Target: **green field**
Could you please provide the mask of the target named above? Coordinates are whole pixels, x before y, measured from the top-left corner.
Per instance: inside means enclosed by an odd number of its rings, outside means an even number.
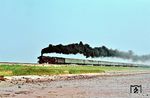
[[[0,65],[0,75],[8,76],[23,75],[51,75],[68,74],[73,74],[90,73],[101,73],[109,71],[130,71],[135,70],[133,71],[138,70],[143,70],[143,69],[145,70],[150,69],[150,68],[146,68],[134,67],[122,67],[106,66],[33,66],[17,65]]]

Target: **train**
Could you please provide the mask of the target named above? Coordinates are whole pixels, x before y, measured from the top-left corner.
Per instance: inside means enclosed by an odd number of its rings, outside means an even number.
[[[38,62],[40,64],[71,64],[82,65],[86,65],[101,66],[117,66],[132,67],[136,67],[137,65],[136,64],[128,63],[115,62],[103,61],[90,60],[80,59],[67,58],[57,57],[43,56],[39,56],[38,59],[39,59]]]

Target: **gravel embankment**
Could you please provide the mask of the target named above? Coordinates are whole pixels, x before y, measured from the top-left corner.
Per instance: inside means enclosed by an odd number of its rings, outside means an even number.
[[[132,72],[123,71],[119,72],[111,72],[96,74],[90,74],[72,75],[68,75],[48,76],[22,76],[4,77],[7,79],[4,81],[0,81],[0,98],[6,98],[4,97],[11,98],[150,98],[150,71],[144,71]],[[130,85],[142,85],[143,90],[143,94],[130,94]]]

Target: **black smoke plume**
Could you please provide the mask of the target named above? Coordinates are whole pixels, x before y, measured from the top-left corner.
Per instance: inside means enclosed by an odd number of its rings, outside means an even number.
[[[130,50],[128,52],[120,51],[116,49],[115,50],[111,49],[108,49],[108,48],[104,46],[100,47],[95,47],[93,48],[88,45],[89,44],[83,44],[82,42],[78,43],[80,44],[76,43],[66,45],[58,44],[60,45],[55,45],[49,44],[49,46],[43,49],[42,48],[41,55],[43,55],[45,53],[52,53],[67,54],[83,54],[86,58],[91,57],[91,58],[104,57],[116,57],[126,59],[131,59],[133,61],[144,61],[142,62],[150,60],[150,55],[144,55],[140,56],[136,55]]]

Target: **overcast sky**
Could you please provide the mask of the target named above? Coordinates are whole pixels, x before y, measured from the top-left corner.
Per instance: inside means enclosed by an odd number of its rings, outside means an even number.
[[[46,47],[50,44],[64,44],[75,43],[81,41],[84,43],[89,43],[93,47],[105,45],[109,48],[117,49],[125,51],[132,50],[138,54],[145,54],[150,53],[150,44],[149,46],[150,38],[150,0],[0,0],[0,46],[1,44],[0,51],[0,61],[28,62],[37,62],[37,58],[40,54],[41,49]]]

